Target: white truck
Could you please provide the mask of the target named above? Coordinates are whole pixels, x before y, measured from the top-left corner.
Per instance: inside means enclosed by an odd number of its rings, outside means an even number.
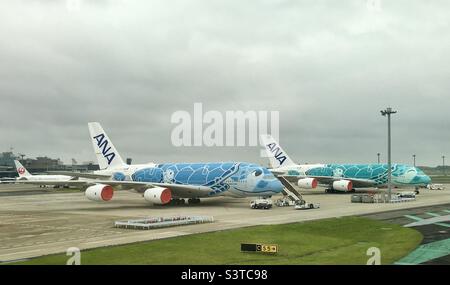
[[[320,204],[319,203],[315,203],[309,202],[302,200],[301,200],[295,205],[294,209],[298,210],[315,209],[320,208]]]
[[[271,199],[255,199],[257,200],[252,200],[250,203],[250,207],[253,209],[268,209],[272,208],[273,203]]]
[[[428,184],[427,187],[427,189],[432,190],[444,190],[445,188],[443,184]]]
[[[401,191],[403,192],[398,192],[396,195],[400,198],[411,198],[415,199],[416,197],[416,192],[412,191]]]

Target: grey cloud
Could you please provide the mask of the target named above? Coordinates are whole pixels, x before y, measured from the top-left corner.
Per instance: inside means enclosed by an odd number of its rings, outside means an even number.
[[[170,145],[171,116],[174,111],[186,110],[192,113],[194,102],[202,102],[205,110],[279,110],[281,143],[297,161],[375,162],[377,152],[385,153],[386,120],[378,112],[389,104],[400,111],[394,118],[394,159],[400,162],[411,162],[411,155],[416,152],[419,164],[437,165],[441,155],[449,152],[449,53],[450,42],[448,1],[381,1],[381,12],[368,9],[364,0],[331,1],[257,1],[81,1],[80,11],[68,11],[64,1],[5,1],[0,4],[0,61],[1,131],[0,150],[11,147],[30,156],[46,154],[69,161],[73,157],[80,161],[94,159],[89,143],[86,122],[100,121],[124,156],[131,156],[137,161],[175,161],[246,160],[264,163],[257,148],[175,148]]]

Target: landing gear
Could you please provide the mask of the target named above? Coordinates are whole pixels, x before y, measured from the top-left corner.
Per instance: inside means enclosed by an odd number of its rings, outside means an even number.
[[[420,187],[415,187],[415,193],[418,194],[420,193],[419,188]]]
[[[187,201],[187,204],[192,205],[198,204],[200,203],[200,199],[196,198],[191,198],[186,200],[181,198],[173,198],[168,205],[175,206],[185,205]]]
[[[331,188],[327,188],[326,190],[325,188],[325,193],[343,194],[348,193],[355,193],[356,191],[357,190],[353,189],[349,191],[338,191]]]
[[[326,190],[325,188],[325,193],[337,193],[337,191],[331,188],[327,188]]]
[[[170,205],[177,205],[175,206],[181,205],[185,205],[185,201],[184,199],[180,199],[176,198],[177,199],[172,199],[169,204]]]
[[[190,198],[192,199],[188,199],[188,204],[191,205],[199,204],[200,203],[200,199],[196,198]]]

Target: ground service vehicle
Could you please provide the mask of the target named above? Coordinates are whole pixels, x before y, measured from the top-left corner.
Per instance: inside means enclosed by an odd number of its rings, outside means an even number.
[[[273,203],[272,200],[268,199],[258,199],[256,200],[252,200],[250,204],[250,207],[253,209],[268,209],[272,208]]]

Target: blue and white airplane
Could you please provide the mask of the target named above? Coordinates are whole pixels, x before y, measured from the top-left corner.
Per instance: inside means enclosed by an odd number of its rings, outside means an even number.
[[[100,163],[101,170],[91,173],[57,172],[75,177],[88,178],[88,180],[64,181],[65,185],[81,187],[85,188],[85,195],[89,200],[98,201],[108,201],[112,199],[114,190],[121,189],[135,190],[143,195],[144,199],[153,204],[163,205],[175,201],[179,202],[184,198],[189,198],[189,203],[198,203],[200,198],[204,198],[220,196],[227,196],[239,198],[244,197],[268,197],[280,193],[284,187],[280,182],[268,169],[256,164],[241,162],[193,163],[171,163],[157,164],[153,163],[138,165],[128,165],[124,163],[120,155],[99,123],[89,123],[89,129],[95,152]],[[40,181],[33,184],[55,185],[59,182]]]
[[[261,141],[264,145],[265,149],[270,161],[271,171],[281,179],[296,183],[299,188],[308,189],[314,189],[320,184],[328,187],[326,192],[347,192],[352,191],[356,188],[360,188],[377,187],[381,188],[386,186],[388,181],[388,164],[297,164],[293,162],[287,154],[276,141],[269,135],[261,135]],[[400,164],[392,164],[392,184],[396,187],[419,187],[428,185],[431,181],[430,177],[426,175],[423,171],[416,167]]]

